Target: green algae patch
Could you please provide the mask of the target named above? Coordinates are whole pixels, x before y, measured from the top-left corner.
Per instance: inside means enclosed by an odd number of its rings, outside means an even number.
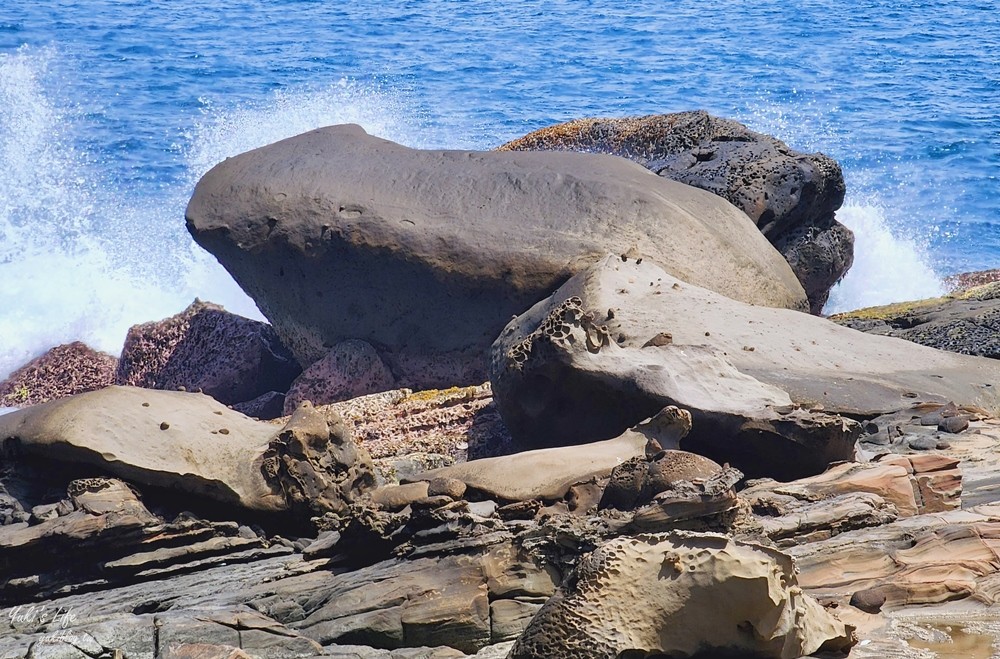
[[[910,313],[929,309],[955,299],[952,295],[921,300],[893,303],[888,305],[868,307],[858,310],[833,314],[827,319],[837,322],[856,320],[890,320]]]

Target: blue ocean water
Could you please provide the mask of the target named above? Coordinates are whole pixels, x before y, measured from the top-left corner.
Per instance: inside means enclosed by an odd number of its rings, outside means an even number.
[[[195,246],[184,230],[183,209],[200,174],[225,157],[322,125],[356,121],[372,132],[416,147],[488,148],[539,127],[581,116],[622,116],[702,108],[780,137],[798,149],[824,151],[842,162],[849,183],[848,201],[838,217],[857,233],[856,265],[834,293],[828,311],[936,294],[943,274],[1000,266],[1000,124],[996,100],[1000,91],[1000,24],[992,3],[973,0],[677,0],[671,3],[598,0],[328,2],[321,0],[35,0],[0,5],[0,376],[54,344],[79,339],[116,354],[128,325],[176,313],[197,295],[251,316],[258,312],[215,261]]]

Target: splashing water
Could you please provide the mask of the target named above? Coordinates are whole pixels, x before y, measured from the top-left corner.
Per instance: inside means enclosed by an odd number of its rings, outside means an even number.
[[[838,219],[856,234],[854,265],[841,282],[833,288],[824,312],[828,314],[902,301],[936,297],[945,293],[941,279],[930,266],[925,247],[913,240],[897,236],[890,228],[883,209],[875,205],[858,205],[847,203],[837,214]]]
[[[196,246],[184,229],[184,210],[195,183],[207,170],[225,158],[324,125],[350,122],[363,124],[369,132],[400,141],[419,134],[432,139],[432,132],[418,130],[415,117],[396,96],[345,80],[323,89],[276,93],[266,102],[219,109],[206,100],[176,148],[185,170],[179,181],[155,192],[105,179],[99,174],[108,164],[94,161],[77,148],[83,123],[74,107],[60,107],[45,82],[60,82],[51,70],[56,51],[23,48],[13,54],[0,55],[0,169],[6,174],[0,178],[0,304],[0,378],[55,345],[80,340],[99,350],[118,355],[128,328],[134,324],[159,319],[179,312],[196,297],[219,303],[235,313],[261,319],[258,309],[213,257]]]

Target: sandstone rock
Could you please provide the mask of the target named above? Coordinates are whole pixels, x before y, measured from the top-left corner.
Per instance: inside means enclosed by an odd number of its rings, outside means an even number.
[[[197,300],[183,312],[167,319],[134,326],[129,330],[115,377],[116,384],[158,389],[200,391],[227,405],[251,400],[270,391],[285,391],[301,369],[289,352],[282,346],[272,328],[266,324],[226,312],[222,307]]]
[[[677,533],[620,538],[606,543],[581,562],[573,579],[545,604],[513,646],[510,659],[615,659],[623,656],[660,654],[671,656],[691,656],[697,653],[742,653],[765,657],[796,658],[819,651],[845,651],[853,645],[852,630],[832,616],[798,588],[792,559],[775,550],[713,534]]]
[[[371,499],[377,506],[393,512],[401,510],[414,502],[427,497],[429,489],[426,480],[400,485],[391,485],[379,487],[371,492]]]
[[[883,610],[890,611],[903,607],[935,604],[972,598],[970,606],[988,606],[997,602],[995,587],[999,566],[993,547],[1000,537],[1000,526],[989,512],[972,509],[914,516],[875,528],[859,529],[816,541],[789,547],[785,550],[793,556],[800,571],[799,584],[814,596],[845,601],[856,591],[878,587],[886,598]]]
[[[595,477],[608,476],[617,465],[632,458],[645,455],[646,446],[652,438],[662,445],[675,446],[691,427],[690,415],[686,411],[668,407],[648,422],[639,425],[614,439],[589,444],[584,451],[579,447],[567,447],[533,450],[506,456],[476,460],[427,472],[415,478],[430,481],[440,478],[457,479],[469,488],[492,498],[507,501],[551,500],[562,499],[572,485]]]
[[[615,508],[619,510],[630,510],[649,502],[658,494],[668,489],[672,483],[684,480],[688,481],[708,478],[722,469],[721,465],[701,456],[684,451],[664,450],[651,456],[643,455],[617,465],[612,471],[600,503],[601,508]]]
[[[375,484],[370,459],[364,451],[354,446],[348,429],[342,423],[331,428],[326,418],[305,403],[283,429],[246,418],[205,395],[121,387],[111,387],[29,408],[0,417],[0,435],[27,455],[80,469],[99,469],[133,483],[168,489],[187,497],[192,505],[222,504],[263,513],[290,511],[302,515],[341,511],[347,501]]]
[[[114,357],[94,350],[79,341],[55,347],[11,373],[0,385],[0,407],[23,407],[101,388],[112,384],[118,360]]]
[[[782,547],[828,539],[839,534],[858,529],[878,527],[903,518],[958,509],[961,505],[962,477],[956,460],[941,456],[925,455],[902,456],[886,454],[874,463],[845,463],[834,466],[822,474],[786,483],[764,480],[754,482],[740,492],[740,498],[748,503],[757,523],[752,533],[769,537]]]
[[[634,163],[597,154],[418,151],[367,135],[356,125],[318,129],[224,161],[201,178],[186,212],[188,227],[197,242],[215,255],[251,296],[304,366],[315,363],[340,341],[360,338],[376,347],[402,386],[434,387],[483,381],[483,356],[504,323],[609,249],[622,254],[634,246],[680,277],[751,303],[804,309],[805,296],[787,264],[736,208],[709,193],[654,177]]]
[[[310,366],[293,381],[285,397],[284,414],[291,414],[301,401],[308,400],[317,406],[341,401],[372,393],[393,389],[395,383],[392,374],[371,345],[361,340],[348,340],[338,344],[324,357]]]
[[[560,150],[606,153],[629,158],[664,177],[704,189],[723,197],[745,212],[786,258],[808,294],[812,313],[819,313],[833,285],[847,272],[853,261],[853,233],[834,219],[835,211],[842,205],[846,189],[841,169],[835,161],[822,154],[804,154],[791,149],[778,139],[749,130],[735,121],[714,117],[703,111],[626,118],[580,119],[539,130],[501,146],[499,150]]]
[[[694,427],[680,447],[735,466],[752,477],[767,475],[787,479],[818,473],[833,461],[851,459],[861,426],[834,414],[862,417],[907,408],[918,401],[949,401],[1000,412],[1000,395],[990,383],[1000,379],[1000,370],[993,361],[950,354],[883,337],[866,336],[816,317],[739,303],[675,279],[653,264],[610,257],[571,279],[554,294],[509,323],[492,348],[491,375],[495,400],[513,437],[524,446],[577,443],[608,438],[668,404],[691,410]],[[674,337],[669,345],[643,347],[649,338],[666,331]]]

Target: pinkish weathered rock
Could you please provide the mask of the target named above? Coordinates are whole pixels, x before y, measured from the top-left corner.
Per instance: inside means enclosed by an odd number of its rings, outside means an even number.
[[[302,370],[269,325],[227,312],[220,306],[197,300],[180,314],[163,320],[134,326],[129,330],[115,377],[116,384],[156,389],[200,391],[225,404],[245,402],[271,391],[284,392]]]
[[[335,345],[327,355],[310,366],[294,380],[285,396],[284,413],[291,414],[303,400],[308,400],[317,406],[343,401],[369,394],[391,390],[396,384],[390,371],[373,347],[364,341],[348,340]]]
[[[92,349],[79,341],[55,347],[11,373],[0,385],[0,407],[22,407],[102,388],[113,383],[116,368],[118,361],[115,357]]]

